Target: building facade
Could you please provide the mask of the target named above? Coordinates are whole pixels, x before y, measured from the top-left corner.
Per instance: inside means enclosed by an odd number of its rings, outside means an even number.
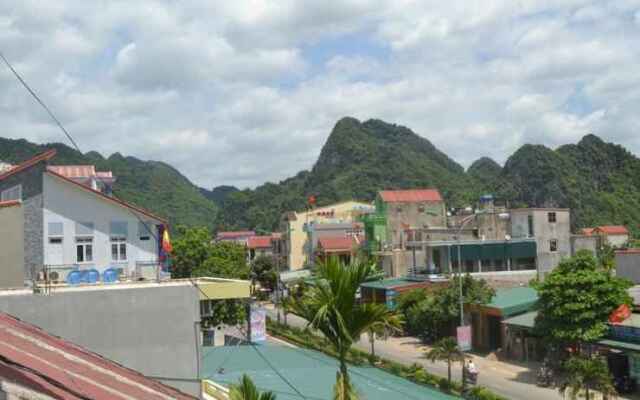
[[[288,212],[283,215],[281,221],[281,231],[283,244],[283,248],[287,265],[289,270],[298,270],[312,265],[314,261],[313,243],[311,226],[319,224],[350,224],[358,221],[361,216],[372,212],[373,208],[370,204],[353,201],[348,201],[342,203],[321,207],[314,208],[303,212]]]
[[[92,168],[85,168],[94,172],[94,177],[87,181],[78,174],[71,174],[79,168],[67,170],[61,167],[53,168],[47,165],[49,160],[55,156],[55,150],[51,150],[14,167],[0,176],[0,193],[5,201],[18,201],[22,212],[22,227],[17,228],[15,235],[22,234],[23,242],[22,266],[25,282],[42,279],[45,272],[51,273],[50,279],[64,281],[71,271],[94,269],[100,272],[111,267],[128,276],[155,276],[159,265],[160,239],[167,223],[162,219],[142,209],[117,199],[109,194],[113,178],[109,172],[108,184],[99,184],[94,181],[99,174]],[[0,262],[2,269],[14,269],[16,260],[9,261],[3,258]]]

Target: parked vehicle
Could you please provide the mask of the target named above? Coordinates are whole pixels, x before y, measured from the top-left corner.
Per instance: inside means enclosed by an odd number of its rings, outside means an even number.
[[[537,373],[537,380],[536,382],[538,386],[544,387],[548,387],[553,385],[553,372],[551,368],[547,364],[543,364],[539,369]]]

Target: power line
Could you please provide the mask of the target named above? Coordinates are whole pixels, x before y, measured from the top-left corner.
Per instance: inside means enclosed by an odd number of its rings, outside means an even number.
[[[291,383],[282,375],[260,351],[256,345],[252,343],[251,346],[255,349],[257,353],[278,376],[289,386],[301,397],[306,400],[306,397]]]
[[[35,92],[24,80],[17,72],[12,66],[0,51],[0,56],[4,62],[11,71],[24,87],[45,110],[67,137],[76,149],[80,151],[78,146],[67,130],[64,127],[61,123],[47,106],[39,97]]]

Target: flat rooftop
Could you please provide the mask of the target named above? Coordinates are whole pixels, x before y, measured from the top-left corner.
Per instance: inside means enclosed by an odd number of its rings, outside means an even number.
[[[338,361],[316,351],[289,346],[272,344],[254,346],[244,345],[237,346],[207,347],[203,349],[202,370],[203,378],[225,386],[238,383],[244,373],[251,377],[260,391],[273,391],[279,400],[289,400],[305,398],[312,400],[333,400],[333,389],[338,368]],[[430,400],[450,400],[458,398],[425,386],[419,385],[374,367],[366,366],[350,366],[349,372],[354,386],[362,398],[369,400],[413,400],[417,399]],[[304,397],[297,393],[278,375],[285,377]]]
[[[246,298],[250,297],[250,281],[211,277],[201,277],[203,278],[183,279],[172,279],[156,281],[155,280],[133,281],[122,281],[110,283],[99,282],[97,283],[85,283],[74,285],[64,283],[52,284],[46,286],[42,283],[38,283],[38,289],[45,294],[95,291],[122,290],[192,286],[199,288],[201,299]],[[10,296],[33,295],[34,291],[32,288],[23,287],[19,288],[6,288],[0,289],[0,296]]]

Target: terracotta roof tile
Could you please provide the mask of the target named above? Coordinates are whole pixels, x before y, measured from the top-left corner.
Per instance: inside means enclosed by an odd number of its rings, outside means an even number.
[[[233,239],[245,237],[255,236],[255,232],[253,231],[228,231],[224,232],[218,232],[216,236],[217,240],[226,239]]]
[[[594,229],[595,230],[599,232],[609,235],[625,235],[629,233],[628,229],[624,226],[599,226]]]
[[[362,243],[363,238],[360,236],[356,237],[352,236],[336,236],[334,237],[322,237],[318,239],[319,246],[321,250],[327,252],[350,251],[360,243]]]
[[[405,203],[426,202],[437,202],[444,201],[440,193],[437,189],[420,189],[418,190],[394,190],[380,191],[381,198],[386,202],[401,202]]]

